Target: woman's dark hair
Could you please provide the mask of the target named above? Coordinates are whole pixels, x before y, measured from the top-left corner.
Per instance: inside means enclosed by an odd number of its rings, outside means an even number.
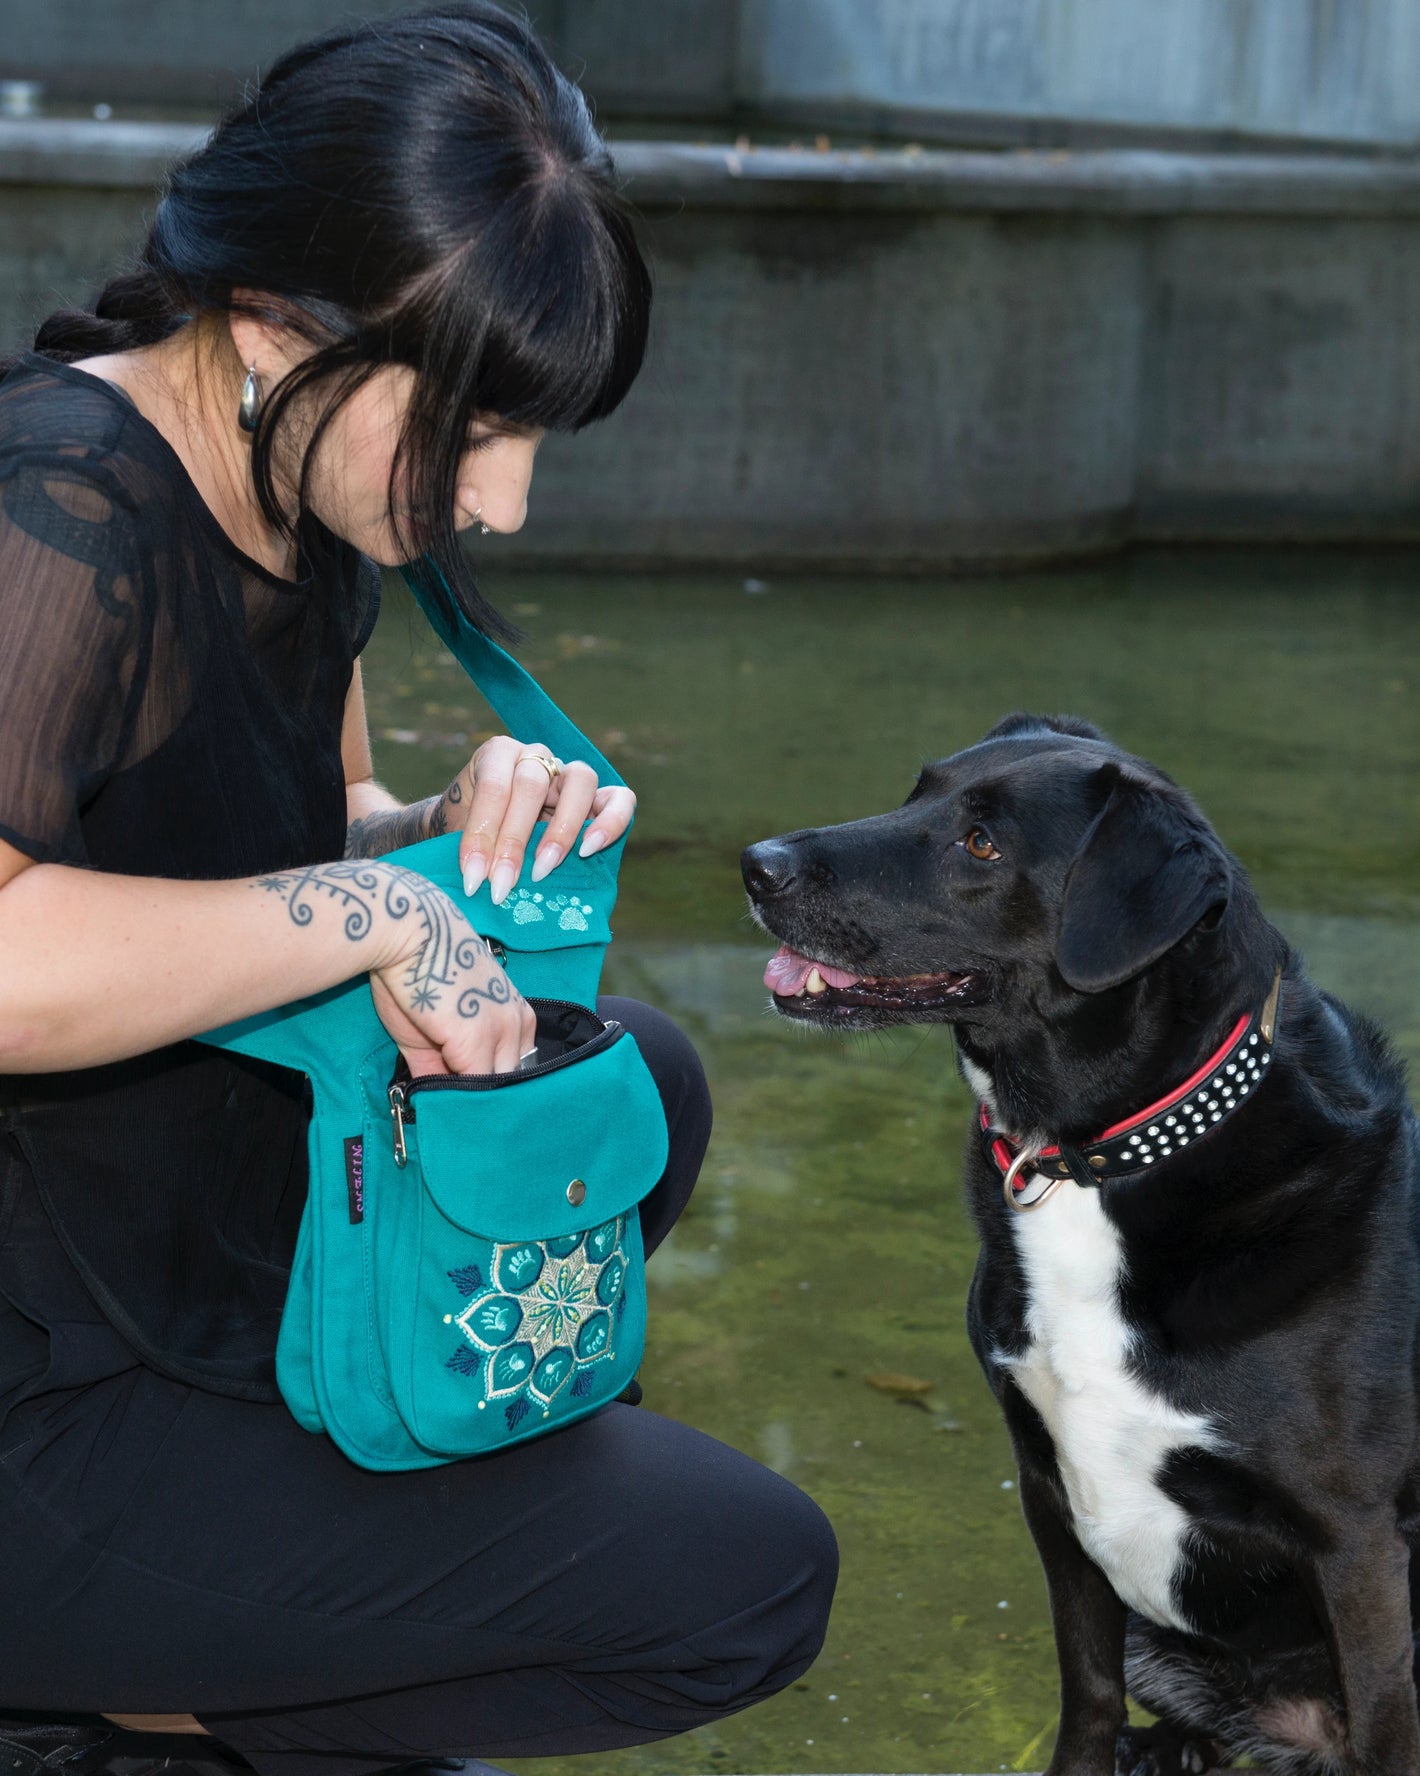
[[[616,409],[643,361],[651,287],[606,151],[581,92],[556,69],[524,21],[483,0],[338,28],[284,55],[198,151],[171,171],[136,268],[106,285],[89,312],[61,310],[38,329],[35,350],[64,361],[158,343],[198,312],[244,312],[292,326],[315,350],[266,397],[251,448],[255,490],[266,520],[290,536],[296,525],[277,500],[271,449],[283,416],[300,392],[322,383],[329,397],[306,451],[298,484],[305,509],[315,446],[337,406],[384,364],[410,365],[418,375],[394,465],[409,474],[411,516],[394,518],[403,549],[430,557],[472,621],[504,636],[510,628],[480,595],[453,526],[457,471],[475,415],[490,414],[513,426],[572,431]]]

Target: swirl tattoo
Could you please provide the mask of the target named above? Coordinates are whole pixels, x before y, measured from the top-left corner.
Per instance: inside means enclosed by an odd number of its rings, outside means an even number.
[[[491,969],[488,980],[464,985],[454,1003],[459,1017],[476,1019],[484,1003],[503,1005],[520,1001],[520,995],[494,962],[487,944],[467,925],[448,896],[421,875],[400,868],[343,861],[270,874],[255,879],[253,887],[282,899],[293,923],[304,928],[313,922],[320,899],[331,899],[342,911],[345,938],[355,942],[369,935],[377,908],[395,922],[417,919],[422,934],[403,975],[411,1009],[427,1011],[439,1005],[446,991],[484,961]]]
[[[476,1018],[479,1014],[481,1000],[500,1005],[508,1003],[517,997],[507,976],[494,975],[485,986],[470,985],[460,996],[457,1002],[458,1014],[467,1019]]]
[[[381,883],[380,871],[343,863],[330,863],[258,878],[254,886],[284,900],[293,923],[303,927],[312,923],[317,899],[324,894],[341,905],[345,914],[344,928],[346,937],[353,942],[362,939],[370,932],[373,916],[372,905]]]

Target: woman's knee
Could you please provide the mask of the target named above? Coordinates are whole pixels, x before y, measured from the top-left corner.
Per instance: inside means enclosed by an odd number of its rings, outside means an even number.
[[[795,1488],[793,1509],[778,1515],[775,1531],[777,1544],[788,1558],[780,1562],[788,1570],[769,1611],[775,1655],[770,1688],[776,1689],[800,1675],[817,1656],[823,1644],[839,1571],[839,1555],[836,1537],[828,1518],[813,1500]]]
[[[748,1581],[739,1607],[727,1610],[686,1637],[685,1646],[693,1653],[707,1699],[713,1694],[716,1712],[733,1712],[777,1692],[805,1672],[822,1649],[838,1574],[838,1551],[835,1535],[825,1515],[809,1497],[783,1481],[778,1494],[751,1527],[750,1547],[743,1567]]]
[[[667,1121],[669,1152],[664,1175],[641,1204],[641,1224],[646,1253],[653,1251],[677,1220],[694,1188],[711,1132],[712,1110],[708,1085],[700,1058],[680,1027],[664,1013],[639,1001],[606,995],[598,1000],[598,1012],[605,1018],[615,1018],[631,1031],[657,1085]]]

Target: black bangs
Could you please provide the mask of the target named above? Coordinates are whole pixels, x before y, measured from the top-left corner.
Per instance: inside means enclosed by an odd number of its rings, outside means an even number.
[[[405,539],[410,555],[429,554],[468,616],[488,633],[511,639],[517,634],[478,593],[471,564],[458,542],[454,514],[459,475],[474,424],[491,422],[528,430],[573,432],[612,413],[624,399],[643,363],[649,325],[651,281],[629,220],[615,195],[608,173],[558,169],[525,195],[524,204],[494,212],[481,234],[414,292],[391,326],[395,355],[417,364],[419,380],[405,423],[394,474],[406,473],[414,495]]]
[[[490,327],[475,379],[480,409],[518,426],[573,432],[612,413],[622,402],[640,370],[646,346],[651,295],[650,279],[626,217],[613,210],[600,214],[566,202],[561,193],[549,195],[534,238],[519,243],[490,240],[484,246],[489,267]],[[504,267],[514,272],[513,288],[502,288]]]

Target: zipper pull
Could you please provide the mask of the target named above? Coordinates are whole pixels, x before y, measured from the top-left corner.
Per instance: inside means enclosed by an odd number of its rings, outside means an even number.
[[[407,1152],[405,1134],[405,1118],[407,1107],[407,1092],[404,1084],[396,1082],[388,1087],[388,1096],[393,1124],[393,1150],[396,1167],[403,1168],[407,1163]]]

